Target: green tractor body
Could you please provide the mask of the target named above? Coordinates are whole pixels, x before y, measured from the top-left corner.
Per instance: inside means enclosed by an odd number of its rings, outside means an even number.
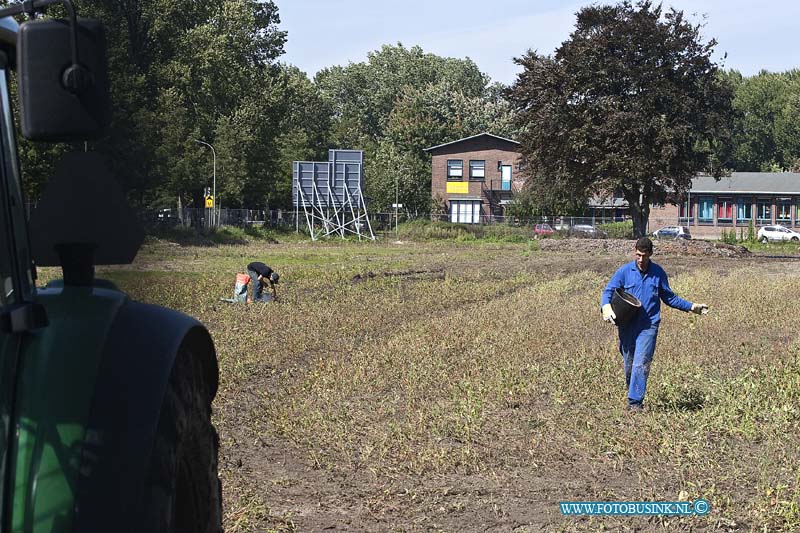
[[[97,135],[109,120],[102,29],[98,23],[74,18],[70,1],[62,0],[71,16],[69,21],[37,20],[18,25],[10,15],[54,4],[57,0],[38,0],[0,9],[0,315],[0,532],[155,531],[219,531],[221,527],[220,485],[217,476],[217,436],[210,421],[211,403],[217,390],[218,370],[213,342],[204,325],[176,311],[133,301],[109,282],[94,278],[94,265],[129,263],[142,241],[142,231],[96,154],[70,154],[63,162],[29,221],[24,211],[9,85],[10,70],[16,68],[22,133],[33,140],[56,141],[82,140]],[[36,266],[61,266],[64,278],[36,289]]]

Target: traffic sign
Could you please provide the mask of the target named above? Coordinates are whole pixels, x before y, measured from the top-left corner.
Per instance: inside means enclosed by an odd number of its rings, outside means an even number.
[[[206,196],[205,199],[205,207],[208,208],[213,208],[214,206],[214,197],[212,196]]]
[[[393,205],[392,203],[392,208],[403,208],[403,204],[394,203]]]

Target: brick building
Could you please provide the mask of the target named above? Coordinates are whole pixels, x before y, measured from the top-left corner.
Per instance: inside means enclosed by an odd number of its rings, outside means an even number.
[[[522,187],[523,181],[520,169],[519,142],[487,133],[476,135],[425,149],[432,157],[432,171],[431,190],[433,198],[442,202],[451,222],[472,223],[479,223],[504,215],[505,206],[511,199],[514,193]]]
[[[778,224],[796,228],[800,227],[800,173],[735,172],[716,181],[712,176],[699,176],[693,179],[691,190],[682,205],[670,204],[652,206],[649,221],[650,231],[669,225],[684,225],[690,228],[692,235],[703,238],[718,238],[723,230],[746,228],[752,223],[756,229],[765,225]],[[431,193],[434,199],[442,202],[451,222],[482,223],[505,215],[505,206],[522,187],[524,180],[520,167],[519,142],[487,133],[480,134],[424,149],[432,155]],[[613,197],[604,199],[593,199],[587,206],[587,213],[598,219],[620,220],[628,217],[628,205],[622,198]]]
[[[756,229],[764,225],[779,224],[789,227],[800,227],[800,173],[735,172],[730,176],[722,178],[718,181],[710,176],[699,176],[693,179],[691,189],[686,199],[681,205],[667,204],[663,206],[655,206],[651,209],[650,222],[651,231],[665,225],[688,225],[693,236],[718,238],[723,229],[745,229],[752,223]]]

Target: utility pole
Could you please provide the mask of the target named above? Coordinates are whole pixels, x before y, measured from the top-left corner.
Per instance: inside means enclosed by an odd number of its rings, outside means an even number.
[[[691,193],[691,184],[690,182],[690,187],[687,194],[687,227],[691,227],[692,225],[692,220],[691,213],[692,215]]]
[[[213,186],[212,197],[214,203],[212,207],[212,223],[215,227],[217,226],[216,205],[217,200],[216,193],[216,156],[215,152],[214,147],[210,144],[201,140],[195,139],[194,141],[199,144],[207,146],[212,150],[213,162]]]

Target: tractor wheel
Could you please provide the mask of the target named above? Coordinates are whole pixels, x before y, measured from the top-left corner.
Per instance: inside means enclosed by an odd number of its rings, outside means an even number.
[[[170,533],[196,532],[201,533],[217,533],[222,531],[221,483],[218,477],[218,455],[219,441],[217,433],[211,422],[212,387],[205,382],[202,361],[190,349],[182,348],[176,358],[164,397],[152,452],[144,499],[143,525],[139,531]]]

